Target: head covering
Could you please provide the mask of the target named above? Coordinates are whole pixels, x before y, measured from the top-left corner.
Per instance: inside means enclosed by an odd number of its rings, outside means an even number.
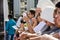
[[[44,10],[43,10],[41,14],[41,18],[42,18],[52,23],[54,23],[53,12],[54,14],[54,8],[51,6],[46,7]]]
[[[42,11],[48,6],[56,7],[55,6],[54,4],[53,4],[51,0],[39,0],[37,6],[37,8],[41,8],[42,10]]]

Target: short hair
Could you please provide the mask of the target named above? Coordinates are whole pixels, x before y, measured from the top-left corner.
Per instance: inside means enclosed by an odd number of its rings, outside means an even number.
[[[55,6],[55,7],[60,8],[60,2],[58,2]]]
[[[29,10],[30,13],[35,16],[35,10]]]
[[[13,17],[10,13],[8,16],[9,18],[13,18]]]

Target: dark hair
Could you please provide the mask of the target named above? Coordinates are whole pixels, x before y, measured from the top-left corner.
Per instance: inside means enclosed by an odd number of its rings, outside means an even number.
[[[58,2],[55,6],[55,7],[60,8],[60,2]]]
[[[29,10],[30,13],[35,16],[35,11],[33,10]]]
[[[20,15],[20,17],[23,17],[23,15]]]
[[[21,23],[25,24],[26,22],[22,19],[21,18]]]
[[[13,18],[13,17],[10,13],[8,16],[9,18]]]
[[[55,9],[53,14],[53,18],[55,18],[55,16],[57,13],[57,9]]]

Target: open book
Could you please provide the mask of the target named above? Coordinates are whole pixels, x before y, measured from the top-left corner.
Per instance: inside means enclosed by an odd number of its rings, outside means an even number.
[[[41,22],[33,29],[35,33],[41,32],[41,30],[45,27],[46,23],[43,21]]]

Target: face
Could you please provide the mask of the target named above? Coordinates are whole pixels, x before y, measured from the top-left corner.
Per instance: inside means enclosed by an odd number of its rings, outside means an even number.
[[[37,22],[41,22],[42,20],[39,15],[37,18]]]
[[[60,27],[60,8],[58,8],[55,20],[55,24],[59,27]]]
[[[30,19],[34,17],[35,16],[30,13],[32,12],[28,12],[28,16]]]
[[[10,19],[10,17],[7,18]]]
[[[57,18],[55,22],[58,27],[60,27],[60,16],[58,17]]]
[[[41,8],[36,8],[36,13],[37,15],[41,13]]]
[[[41,8],[36,8],[36,12],[38,13],[41,13]]]

